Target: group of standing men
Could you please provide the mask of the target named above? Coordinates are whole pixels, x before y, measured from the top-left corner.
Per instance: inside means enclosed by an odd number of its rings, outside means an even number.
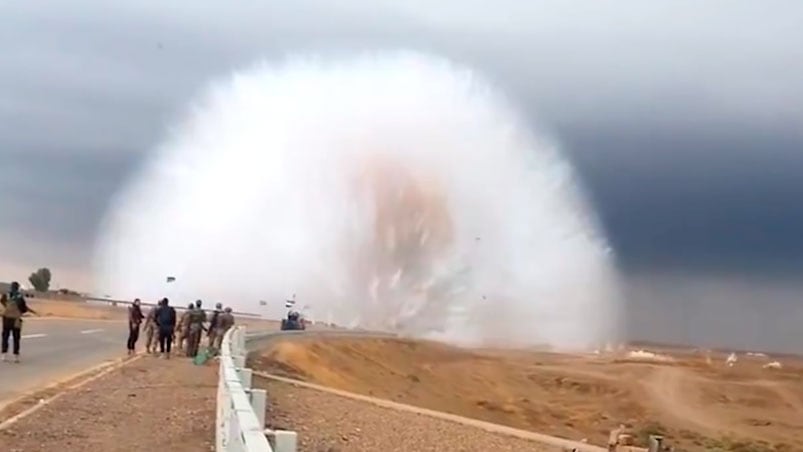
[[[156,353],[156,344],[153,339],[158,337],[159,351],[162,356],[169,359],[174,339],[179,349],[185,349],[187,357],[194,357],[198,354],[203,333],[207,333],[209,350],[215,353],[220,350],[222,339],[227,330],[233,326],[235,321],[230,307],[223,308],[218,302],[209,320],[203,308],[201,299],[189,304],[187,309],[178,319],[175,310],[170,304],[168,298],[163,298],[157,305],[152,307],[144,317],[142,313],[139,299],[135,300],[129,311],[129,331],[128,350],[129,354],[134,354],[141,323],[145,321],[144,330],[146,337],[146,353]]]

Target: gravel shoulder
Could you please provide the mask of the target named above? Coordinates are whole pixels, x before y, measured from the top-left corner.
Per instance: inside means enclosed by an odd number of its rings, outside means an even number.
[[[398,411],[343,397],[266,379],[255,377],[255,386],[266,389],[268,393],[269,406],[266,418],[271,428],[298,431],[299,452],[356,452],[459,451],[491,450],[496,451],[560,451],[529,441],[484,431],[480,429],[422,415]]]
[[[146,356],[66,394],[0,432],[0,450],[26,452],[40,451],[81,452],[89,450],[102,451],[144,451],[151,450],[196,452],[214,450],[214,433],[217,372],[216,361],[203,366],[194,366],[188,359],[178,358],[164,360],[151,356]]]

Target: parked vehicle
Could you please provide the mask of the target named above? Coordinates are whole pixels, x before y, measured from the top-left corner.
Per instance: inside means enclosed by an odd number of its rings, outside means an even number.
[[[282,319],[281,328],[282,331],[305,330],[305,321],[303,317],[299,312],[295,311],[289,311],[286,319]]]

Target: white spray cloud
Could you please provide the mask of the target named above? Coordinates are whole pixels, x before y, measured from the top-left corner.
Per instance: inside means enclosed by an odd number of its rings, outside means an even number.
[[[565,160],[555,149],[530,133],[503,97],[471,71],[430,56],[401,52],[333,60],[293,59],[277,64],[260,64],[213,85],[130,185],[117,197],[105,221],[96,251],[96,290],[116,296],[154,298],[167,295],[183,303],[195,298],[221,301],[238,309],[278,317],[284,314],[284,300],[294,293],[316,318],[376,329],[387,329],[463,343],[522,345],[547,343],[565,347],[583,346],[609,338],[618,316],[616,277],[607,246]],[[164,285],[168,275],[177,277],[175,284]]]

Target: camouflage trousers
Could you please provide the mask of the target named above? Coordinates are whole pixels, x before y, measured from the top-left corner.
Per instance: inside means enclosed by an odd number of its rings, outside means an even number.
[[[185,346],[185,341],[188,341],[189,337],[189,327],[185,325],[178,327],[179,334],[178,332],[176,345],[178,349],[183,349]]]
[[[190,327],[187,341],[186,354],[187,357],[195,357],[199,350],[201,340],[202,332],[201,328],[197,328]]]
[[[215,348],[217,333],[218,328],[211,328],[209,329],[208,340],[208,347],[213,348]]]
[[[156,348],[155,333],[155,327],[152,325],[146,325],[144,329],[146,340],[146,351],[149,353]]]

